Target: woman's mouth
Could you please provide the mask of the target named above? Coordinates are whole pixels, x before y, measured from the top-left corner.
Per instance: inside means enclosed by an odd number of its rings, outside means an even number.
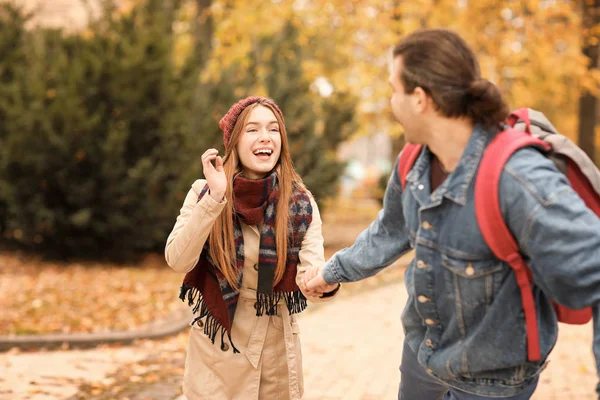
[[[273,154],[273,150],[272,149],[268,149],[264,148],[266,149],[259,149],[255,150],[253,154],[260,160],[262,161],[266,161],[270,159],[271,155]]]

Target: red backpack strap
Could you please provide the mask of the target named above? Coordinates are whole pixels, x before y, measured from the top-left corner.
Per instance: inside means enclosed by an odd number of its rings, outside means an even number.
[[[507,119],[507,123],[511,128],[515,126],[518,121],[520,120],[524,122],[526,126],[525,133],[531,133],[531,123],[529,115],[529,110],[526,108],[522,108],[512,111]]]
[[[399,162],[398,167],[398,173],[401,181],[402,189],[404,189],[406,185],[406,177],[413,167],[417,159],[420,154],[422,149],[422,145],[417,145],[408,143],[404,147],[401,153]]]
[[[535,138],[525,132],[510,129],[498,134],[486,148],[477,174],[475,186],[475,210],[477,221],[484,239],[496,257],[508,263],[514,271],[521,294],[526,323],[527,333],[528,357],[530,361],[537,361],[541,359],[535,303],[531,286],[530,272],[519,251],[519,246],[506,224],[501,211],[499,196],[499,185],[504,166],[510,157],[519,149],[526,147],[537,147],[542,149],[549,150],[550,146],[541,140]]]

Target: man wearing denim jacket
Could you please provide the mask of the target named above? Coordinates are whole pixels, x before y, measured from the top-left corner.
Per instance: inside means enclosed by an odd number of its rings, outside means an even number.
[[[404,275],[409,297],[402,318],[405,334],[399,396],[400,400],[475,399],[530,399],[537,385],[539,375],[557,338],[557,319],[549,298],[572,308],[594,307],[594,353],[600,361],[600,219],[588,209],[553,163],[537,150],[530,148],[519,150],[507,162],[500,180],[500,202],[503,215],[534,275],[534,293],[540,333],[541,362],[528,362],[526,328],[519,289],[511,268],[496,258],[484,241],[475,218],[474,182],[483,152],[507,116],[508,109],[497,87],[480,76],[479,66],[472,52],[459,36],[447,30],[424,30],[409,35],[396,46],[390,81],[393,91],[391,106],[396,119],[403,125],[407,142],[425,145],[406,179],[406,189],[402,188],[396,165],[389,180],[382,209],[377,219],[360,235],[352,246],[336,253],[321,270],[306,274],[308,288],[323,291],[327,285],[364,279],[377,273],[413,248],[416,256]]]

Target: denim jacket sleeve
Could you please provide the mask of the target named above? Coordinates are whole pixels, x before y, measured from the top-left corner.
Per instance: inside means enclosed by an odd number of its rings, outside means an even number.
[[[533,273],[536,284],[555,301],[566,306],[577,309],[591,306],[595,307],[594,352],[600,373],[600,317],[598,309],[600,305],[600,219],[587,207],[569,184],[566,178],[551,161],[534,149],[524,149],[517,152],[508,162],[501,177],[500,188],[500,198],[502,211],[510,229],[517,239]]]
[[[534,274],[535,282],[552,298],[563,305],[577,309],[600,303],[600,219],[587,207],[569,184],[566,178],[551,161],[534,149],[525,149],[517,152],[506,165],[500,181],[500,198],[502,211],[510,229],[519,242],[521,250],[528,260],[529,266]]]
[[[372,276],[395,261],[402,255],[410,250],[410,244],[402,207],[402,189],[397,170],[397,160],[387,185],[382,209],[379,213],[377,219],[371,223],[367,229],[361,232],[353,245],[337,252],[326,264],[323,271],[323,277],[329,283],[353,282]]]

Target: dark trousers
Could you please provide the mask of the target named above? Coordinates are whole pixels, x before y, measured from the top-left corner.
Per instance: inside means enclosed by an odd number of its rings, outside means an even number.
[[[461,391],[450,387],[426,373],[425,369],[418,363],[417,355],[412,350],[405,341],[403,351],[402,362],[400,367],[401,375],[400,387],[398,397],[399,400],[487,400],[498,399],[498,397],[489,397],[481,396]],[[538,381],[537,379],[522,392],[515,396],[502,398],[509,400],[527,400],[531,398],[537,386]]]

